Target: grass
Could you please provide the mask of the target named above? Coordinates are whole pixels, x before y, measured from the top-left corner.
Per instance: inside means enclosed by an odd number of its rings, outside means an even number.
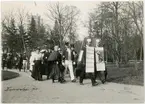
[[[112,67],[107,67],[108,69],[108,76],[107,81],[112,82],[126,84],[136,85],[140,85],[143,86],[144,84],[144,76],[143,63],[138,65],[138,70],[135,70],[134,66],[125,67],[119,68],[111,66]]]
[[[14,72],[8,71],[6,71],[2,70],[2,81],[5,80],[7,80],[18,77],[19,75],[19,74]]]

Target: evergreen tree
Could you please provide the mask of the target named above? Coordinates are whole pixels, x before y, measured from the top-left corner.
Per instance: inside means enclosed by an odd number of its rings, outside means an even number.
[[[32,15],[31,20],[28,31],[28,36],[30,36],[29,46],[31,50],[32,49],[33,49],[38,46],[37,44],[38,40],[38,36],[36,26],[36,22],[33,16]]]
[[[8,48],[9,46],[10,51],[21,52],[21,49],[22,45],[19,37],[18,32],[16,27],[14,18],[11,18],[10,23],[10,25],[3,24],[3,26],[6,30],[6,33],[7,37],[6,35],[7,39],[6,37]]]
[[[59,28],[57,20],[55,20],[54,28],[51,35],[51,39],[56,43],[54,44],[60,45],[60,39]]]

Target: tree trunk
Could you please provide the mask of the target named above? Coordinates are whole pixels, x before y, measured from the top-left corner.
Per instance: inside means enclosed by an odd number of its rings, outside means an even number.
[[[134,50],[134,57],[135,61],[134,62],[134,67],[136,71],[137,69],[137,61],[136,50]]]
[[[128,57],[126,52],[125,57],[125,63],[126,65],[128,61]]]
[[[116,66],[118,69],[120,65],[119,64],[119,60],[117,56],[116,61]]]
[[[107,51],[106,49],[106,60],[105,60],[107,64],[107,62],[108,56]]]
[[[142,60],[143,48],[142,43],[141,45],[140,49],[141,47],[140,52],[140,60]]]

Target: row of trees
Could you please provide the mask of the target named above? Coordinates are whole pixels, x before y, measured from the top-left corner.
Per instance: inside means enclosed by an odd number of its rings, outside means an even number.
[[[143,60],[143,2],[141,1],[133,2],[103,2],[97,5],[97,6],[94,10],[94,12],[90,13],[89,21],[88,23],[89,35],[101,39],[100,45],[104,47],[105,51],[105,61],[111,61],[115,62],[119,67],[119,63],[125,62],[126,64],[130,60]],[[50,3],[44,12],[45,12],[46,16],[51,23],[54,23],[54,27],[50,28],[49,24],[44,23],[42,18],[38,15],[30,15],[30,13],[27,13],[25,9],[18,10],[17,15],[12,12],[12,13],[6,16],[2,21],[2,32],[3,46],[8,45],[9,49],[18,52],[29,51],[29,50],[39,46],[48,46],[48,48],[52,48],[53,44],[57,44],[61,46],[61,49],[66,40],[74,44],[77,40],[77,31],[76,33],[77,27],[77,19],[78,21],[80,11],[74,6],[67,6],[58,2],[52,5]],[[82,44],[79,41],[78,44]]]
[[[31,51],[31,49],[33,49],[37,47],[42,47],[48,46],[48,48],[53,48],[51,47],[55,44],[62,46],[63,46],[64,40],[66,40],[66,36],[73,44],[76,39],[76,30],[77,26],[76,23],[78,18],[79,12],[79,11],[76,7],[72,6],[66,6],[58,2],[52,5],[51,4],[46,8],[46,12],[45,13],[48,18],[48,21],[50,21],[54,23],[54,27],[52,28],[48,28],[50,27],[49,24],[46,24],[44,23],[42,18],[38,15],[32,15],[29,13],[24,9],[22,9],[18,10],[17,14],[13,12],[10,13],[12,14],[6,15],[5,14],[5,18],[2,21],[2,32],[3,46],[7,46],[10,50],[12,50],[16,52]]]
[[[141,1],[134,2],[136,1],[133,2],[102,2],[101,4],[97,5],[97,8],[95,8],[94,12],[90,13],[90,19],[88,27],[89,28],[90,36],[91,36],[93,32],[93,36],[94,36],[101,39],[101,43],[100,45],[104,46],[105,50],[105,57],[106,61],[111,61],[116,62],[117,65],[119,65],[119,63],[125,62],[125,63],[129,61],[127,60],[142,60],[143,58],[143,2]]]

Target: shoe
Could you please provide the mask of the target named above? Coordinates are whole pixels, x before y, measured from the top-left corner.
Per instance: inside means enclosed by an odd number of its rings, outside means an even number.
[[[100,81],[104,84],[105,82],[105,80]]]
[[[62,81],[60,77],[58,80],[58,82],[61,82]]]
[[[75,78],[74,80],[70,81],[72,82],[76,82]]]
[[[94,86],[98,85],[98,83],[94,83],[94,84],[91,85]]]
[[[80,85],[85,85],[82,83],[80,83]]]
[[[60,83],[64,83],[67,82],[63,80],[61,81],[60,82]]]
[[[38,79],[40,81],[44,81],[42,79]]]
[[[93,82],[97,83],[96,80]]]
[[[63,79],[62,81],[65,82],[67,81]]]
[[[50,77],[47,77],[47,81],[49,78]]]
[[[54,80],[55,79],[52,79],[52,83],[55,83]]]

